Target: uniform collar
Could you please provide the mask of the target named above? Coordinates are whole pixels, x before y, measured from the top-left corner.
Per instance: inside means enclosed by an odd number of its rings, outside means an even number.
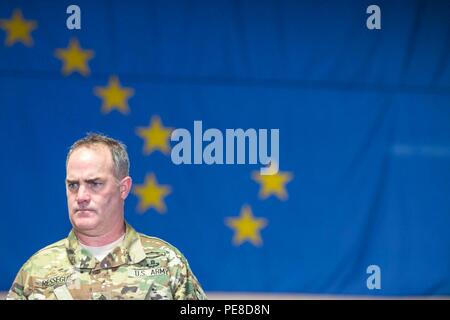
[[[66,248],[69,260],[76,267],[82,269],[100,269],[117,267],[124,264],[136,264],[143,260],[146,256],[138,233],[126,221],[125,223],[126,231],[124,239],[121,245],[115,248],[100,262],[87,250],[80,245],[76,236],[72,228],[66,240]]]

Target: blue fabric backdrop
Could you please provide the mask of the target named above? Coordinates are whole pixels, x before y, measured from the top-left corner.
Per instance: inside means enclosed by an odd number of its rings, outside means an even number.
[[[247,291],[380,295],[450,295],[450,1],[376,1],[381,9],[382,30],[366,29],[367,8],[373,1],[80,1],[82,30],[67,30],[67,1],[0,1],[0,19],[10,20],[15,9],[21,9],[23,19],[36,21],[31,45],[6,43],[8,31],[0,28],[0,109],[1,159],[0,290],[8,290],[20,266],[37,250],[66,236],[70,230],[65,199],[65,159],[68,146],[89,131],[101,131],[127,143],[135,187],[144,184],[146,175],[153,173],[159,185],[170,186],[171,192],[162,199],[167,209],[163,214],[153,207],[139,213],[139,196],[132,192],[126,202],[126,218],[138,231],[162,238],[181,249],[206,291]],[[252,178],[261,165],[173,165],[169,154],[158,151],[144,153],[144,139],[137,134],[139,128],[148,127],[152,117],[160,117],[163,127],[193,129],[193,120],[202,120],[204,128],[280,129],[280,172],[290,174],[291,180],[283,184],[287,197],[274,194],[261,198],[261,183]],[[83,50],[93,50],[93,57],[87,62],[90,72],[84,76],[76,71],[65,76],[55,50],[65,49],[75,37]],[[113,74],[119,79],[121,87],[133,89],[126,114],[117,108],[102,113],[102,100],[94,88],[105,87]],[[230,218],[238,218],[247,204],[256,219],[264,219],[266,225],[252,231],[254,236],[260,235],[261,241],[232,242],[238,230],[229,225]],[[379,265],[381,272],[381,289],[370,290],[366,283],[369,265]]]

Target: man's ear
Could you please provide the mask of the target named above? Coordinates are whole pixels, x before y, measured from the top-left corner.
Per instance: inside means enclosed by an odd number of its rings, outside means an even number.
[[[132,179],[130,176],[126,176],[128,177],[123,178],[120,183],[120,194],[122,199],[125,200],[131,190],[132,183]]]

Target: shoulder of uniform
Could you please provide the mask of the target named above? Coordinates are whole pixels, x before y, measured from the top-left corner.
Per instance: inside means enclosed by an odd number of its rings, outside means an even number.
[[[45,253],[51,252],[53,250],[63,249],[65,250],[66,245],[65,247],[66,238],[64,238],[45,247],[36,252],[35,255]]]
[[[32,263],[37,260],[44,259],[50,259],[55,258],[60,254],[65,254],[65,244],[66,238],[64,238],[45,247],[39,250],[31,256],[28,260],[25,265],[28,265]]]
[[[139,233],[140,239],[146,253],[150,251],[159,250],[176,253],[177,255],[181,255],[180,251],[174,246],[166,241],[163,240],[159,238]]]

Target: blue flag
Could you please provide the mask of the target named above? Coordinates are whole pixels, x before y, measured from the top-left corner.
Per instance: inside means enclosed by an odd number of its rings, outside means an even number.
[[[127,144],[134,187],[126,202],[125,219],[141,233],[160,237],[182,250],[205,291],[300,293],[397,296],[450,295],[450,19],[449,1],[378,1],[374,8],[369,1],[104,1],[78,1],[76,8],[50,1],[2,1],[0,5],[0,114],[2,184],[0,188],[2,202],[0,236],[0,290],[8,290],[19,268],[36,251],[67,236],[70,230],[65,191],[65,161],[69,146],[88,132],[102,132]]]

